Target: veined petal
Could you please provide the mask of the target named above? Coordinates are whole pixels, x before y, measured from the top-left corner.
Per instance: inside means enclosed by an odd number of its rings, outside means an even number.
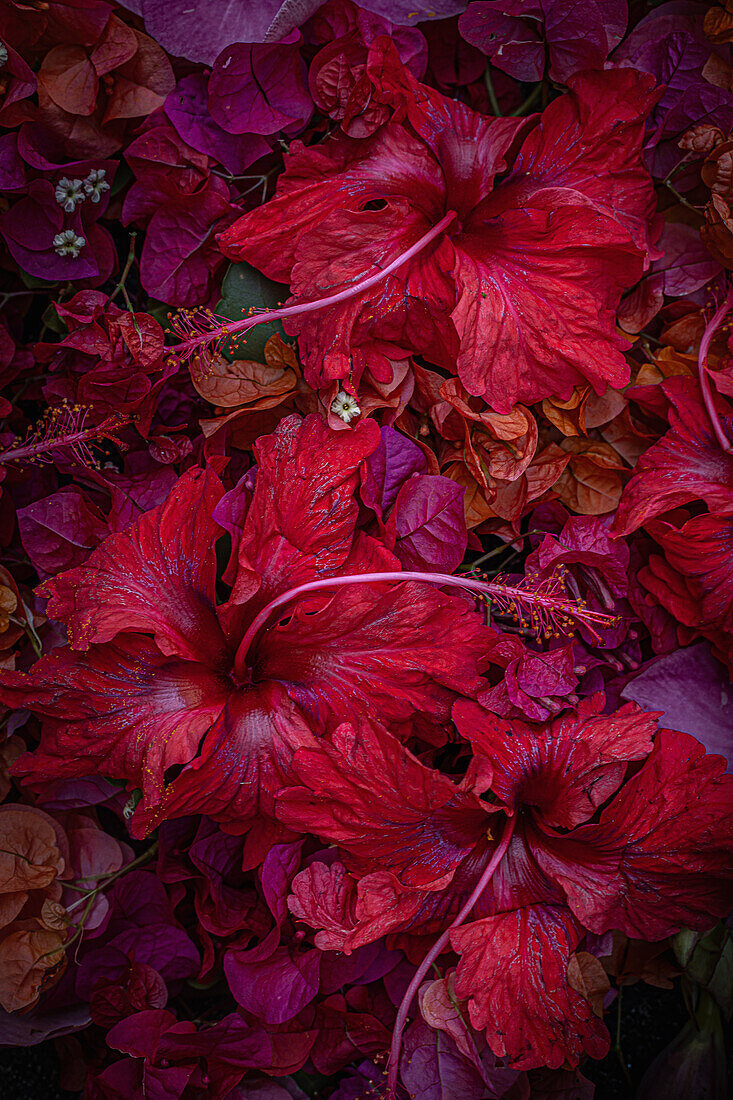
[[[407,582],[400,584],[356,584],[339,589],[333,596],[305,599],[296,605],[289,620],[279,622],[262,634],[251,655],[253,676],[280,681],[301,707],[324,724],[329,719],[348,721],[360,712],[387,723],[408,721],[418,713],[439,721],[447,720],[455,693],[472,694],[485,683],[477,673],[488,644],[489,633],[474,609],[462,598],[445,595],[426,584]]]
[[[656,202],[653,184],[640,156],[645,130],[646,118],[662,94],[649,75],[629,68],[579,73],[568,80],[570,92],[556,98],[543,112],[536,126],[524,140],[505,186],[521,183],[522,188],[570,187],[588,197],[599,210],[605,211],[628,229],[640,249],[649,255],[661,229],[661,219],[655,220]]]
[[[314,414],[303,420],[298,416],[287,417],[273,434],[260,439],[255,447],[258,471],[254,494],[245,519],[239,547],[239,566],[227,615],[234,615],[238,606],[250,600],[246,613],[250,617],[274,596],[307,581],[336,573],[348,558],[354,544],[358,506],[354,498],[360,463],[378,446],[380,435],[375,421],[365,419],[351,432],[333,432]]]
[[[616,928],[630,936],[654,941],[676,932],[683,926],[704,930],[733,907],[733,776],[725,774],[725,758],[707,753],[693,736],[661,729],[649,759],[603,811],[598,823],[579,827],[574,836],[579,843],[616,852],[620,870],[615,890],[589,891],[573,884],[572,871],[553,875],[564,887],[572,908],[584,925],[597,933]]]
[[[670,429],[642,455],[622,496],[614,521],[614,529],[617,534],[628,534],[662,513],[692,501],[703,500],[711,511],[726,513],[733,511],[733,454],[722,451],[713,431],[696,382],[690,378],[678,377],[663,383],[664,392],[673,405],[670,415]],[[728,419],[733,409],[722,397],[716,395],[715,402],[720,413]]]
[[[609,383],[618,388],[628,381],[629,369],[621,352],[626,344],[615,333],[615,309],[623,290],[643,274],[640,256],[627,231],[580,194],[569,189],[555,188],[534,192],[523,205],[502,210],[496,217],[472,221],[455,241],[458,300],[451,316],[460,340],[457,371],[468,392],[485,398],[496,411],[507,414],[517,402],[530,403],[552,394],[566,400],[575,386],[589,381],[600,394]]]
[[[212,471],[195,469],[183,474],[163,504],[145,513],[125,531],[108,537],[81,566],[61,574],[45,584],[42,591],[50,596],[47,614],[66,623],[72,648],[85,650],[90,643],[107,642],[121,632],[141,631],[153,633],[162,653],[221,666],[226,660],[226,643],[213,606],[216,571],[214,544],[220,531],[211,514],[224,489]]]
[[[204,740],[200,753],[166,789],[158,807],[150,814],[140,815],[138,824],[149,830],[167,818],[202,812],[216,820],[232,833],[245,833],[261,813],[272,818],[275,794],[291,779],[291,761],[296,748],[312,745],[314,738],[303,716],[278,684],[266,684],[238,690],[230,695],[226,706]]]
[[[16,764],[16,773],[35,783],[61,778],[103,774],[142,787],[146,804],[156,804],[162,790],[165,769],[188,763],[195,754],[200,740],[224,706],[231,686],[205,665],[162,655],[150,638],[121,634],[115,643],[91,647],[87,653],[78,654],[66,649],[56,650],[39,660],[31,673],[5,672],[0,696],[8,706],[27,706],[45,716],[41,746],[34,755],[25,754]]]
[[[598,714],[604,696],[596,696],[584,701],[575,714],[571,712],[542,727],[530,726],[520,721],[499,719],[472,701],[458,700],[453,709],[453,717],[461,733],[491,762],[494,772],[491,788],[500,800],[513,812],[523,806],[532,809],[539,820],[550,827],[570,829],[590,819],[596,811],[622,784],[629,761],[643,759],[651,752],[659,715],[646,713],[634,704],[627,704],[611,715]]]
[[[292,786],[277,798],[276,816],[291,828],[312,832],[343,847],[362,869],[387,867],[404,886],[437,889],[449,881],[455,869],[487,833],[489,816],[477,797],[459,790],[446,776],[424,766],[383,728],[366,723],[339,726],[329,741],[321,740],[311,748],[298,749],[291,768],[303,786]]]
[[[595,1016],[589,1003],[568,985],[567,974],[571,953],[580,941],[583,932],[568,910],[541,905],[522,908],[474,922],[452,932],[451,943],[461,957],[455,976],[456,997],[469,999],[469,1013],[473,1026],[486,1032],[488,1043],[497,1056],[506,1058],[514,1068],[527,1069],[542,1066],[557,1068],[566,1062],[575,1067],[585,1053],[594,1058],[604,1058],[611,1042],[603,1022]]]

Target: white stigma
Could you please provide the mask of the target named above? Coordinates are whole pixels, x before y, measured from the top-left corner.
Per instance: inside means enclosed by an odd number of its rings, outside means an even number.
[[[361,410],[355,397],[349,394],[344,391],[340,391],[330,406],[330,411],[347,424],[357,417],[361,415]]]
[[[55,196],[56,200],[66,213],[72,213],[78,204],[85,200],[83,181],[79,179],[72,180],[66,177],[58,181],[55,191]]]
[[[86,243],[85,238],[77,235],[72,229],[67,229],[60,233],[56,234],[53,240],[53,247],[56,253],[60,256],[71,256],[76,258]]]
[[[106,170],[102,169],[92,169],[86,178],[83,182],[84,193],[90,198],[91,202],[95,204],[99,202],[104,191],[109,190],[110,186],[106,179]]]
[[[4,43],[0,42],[0,67],[2,67],[7,63],[9,54],[8,55],[8,50]]]

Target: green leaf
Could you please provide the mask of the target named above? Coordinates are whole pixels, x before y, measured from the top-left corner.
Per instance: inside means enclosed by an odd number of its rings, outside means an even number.
[[[167,328],[169,314],[175,312],[170,305],[151,297],[147,300],[145,312],[158,322],[164,330]]]
[[[53,281],[48,281],[31,275],[20,269],[18,274],[25,287],[29,289],[46,289],[57,292],[59,284]]]
[[[245,262],[229,266],[222,285],[222,297],[214,310],[218,315],[234,320],[241,320],[248,315],[251,307],[275,309],[289,297],[290,293],[288,286],[271,281],[255,268]],[[268,339],[276,333],[287,340],[281,322],[272,322],[255,327],[236,346],[230,339],[222,348],[223,355],[230,361],[240,359],[264,361],[264,348]]]
[[[685,967],[686,974],[713,996],[728,1019],[733,1013],[733,941],[729,932],[725,925],[721,923],[703,936],[684,930],[686,937],[680,932],[672,942],[678,958]]]
[[[67,326],[58,313],[55,305],[52,301],[46,308],[42,316],[42,320],[45,326],[55,333],[61,335],[65,335],[68,331]]]

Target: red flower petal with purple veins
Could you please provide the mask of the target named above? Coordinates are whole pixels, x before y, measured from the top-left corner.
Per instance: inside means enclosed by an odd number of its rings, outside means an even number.
[[[322,740],[310,750],[301,748],[293,762],[293,772],[308,784],[283,791],[277,801],[277,817],[291,828],[314,833],[345,848],[354,859],[354,865],[363,869],[385,865],[405,886],[437,890],[448,883],[456,867],[472,851],[480,837],[486,833],[487,812],[475,796],[462,791],[438,772],[425,767],[393,737],[381,728],[364,723],[357,727],[342,725],[332,736],[332,745]],[[379,776],[379,796],[375,804],[375,776]]]
[[[158,800],[166,768],[188,763],[194,756],[201,737],[224,707],[230,689],[225,679],[204,664],[163,656],[148,637],[123,633],[114,643],[93,647],[83,655],[67,649],[56,650],[40,659],[31,672],[5,672],[1,690],[6,705],[30,707],[46,717],[42,747],[33,755],[26,754],[17,765],[17,772],[36,783],[63,777],[84,776],[97,773],[126,778],[143,789],[147,799]]]
[[[453,707],[453,717],[461,733],[471,741],[475,752],[483,754],[492,762],[494,772],[491,788],[512,813],[521,806],[530,807],[537,818],[552,828],[571,829],[592,817],[595,812],[621,786],[629,761],[643,759],[650,753],[657,724],[655,715],[644,712],[635,704],[627,704],[610,716],[597,714],[604,697],[595,696],[585,701],[575,714],[571,712],[540,728],[498,719],[474,702],[459,700]]]
[[[670,430],[639,459],[632,477],[624,490],[614,521],[614,529],[617,534],[627,534],[664,512],[693,501],[703,500],[710,510],[725,513],[733,511],[733,453],[723,452],[712,429],[709,417],[702,402],[697,381],[680,376],[662,383],[664,392],[673,405],[670,411]],[[716,405],[722,415],[731,415],[730,405],[721,397],[716,396]]]
[[[656,941],[678,931],[683,926],[706,930],[717,916],[725,916],[733,906],[733,869],[730,856],[733,843],[733,776],[725,775],[725,758],[706,754],[704,748],[693,736],[661,729],[649,758],[603,811],[597,824],[582,826],[575,835],[579,844],[614,850],[620,858],[618,887],[613,891],[594,893],[574,885],[572,868],[563,873],[557,868],[551,873],[564,887],[574,912],[592,931],[620,930],[631,936]]]
[[[722,515],[704,514],[691,518],[678,529],[670,524],[659,521],[650,526],[650,531],[661,545],[670,566],[691,580],[699,595],[700,615],[695,625],[716,628],[722,632],[733,634],[733,514]]]
[[[318,929],[314,941],[321,950],[343,950],[346,936],[359,923],[355,912],[356,894],[356,882],[341,862],[335,862],[328,866],[318,862],[314,862],[294,877],[291,885],[292,893],[288,900],[289,909],[295,918],[305,921],[310,927]]]
[[[573,386],[589,380],[600,394],[608,383],[621,386],[629,376],[615,329],[615,310],[623,290],[638,279],[651,253],[650,240],[658,236],[652,187],[639,157],[644,121],[656,98],[649,79],[628,71],[606,72],[601,95],[597,75],[577,77],[572,90],[533,119],[488,119],[420,84],[404,69],[389,39],[379,38],[371,45],[368,69],[379,96],[408,120],[386,124],[369,140],[336,139],[326,147],[293,150],[276,199],[239,219],[220,239],[227,255],[259,265],[269,277],[290,282],[298,303],[353,287],[355,294],[342,304],[288,317],[288,328],[299,335],[309,383],[319,387],[352,371],[356,384],[368,356],[387,343],[456,370],[467,389],[505,413],[518,401],[534,401],[550,394],[568,397]],[[373,288],[357,292],[357,284],[398,258],[452,212],[455,217],[400,268]],[[484,353],[487,344],[495,349],[489,364]]]
[[[139,817],[147,832],[166,818],[202,812],[226,826],[229,832],[245,833],[260,812],[272,816],[275,796],[289,778],[292,755],[299,747],[313,743],[313,736],[304,718],[280,684],[269,682],[232,693],[226,705],[204,739],[199,754],[183,772],[166,787],[158,806]]]
[[[348,721],[361,712],[386,723],[404,723],[421,714],[436,722],[446,722],[456,693],[473,694],[485,683],[476,671],[487,645],[487,630],[470,604],[420,583],[409,582],[402,584],[360,584],[342,588],[332,597],[303,599],[284,626],[276,622],[256,644],[251,658],[254,677],[281,681],[301,707],[323,724],[330,718]],[[442,740],[445,731],[435,730],[435,736]]]
[[[258,471],[254,494],[245,519],[239,545],[239,566],[230,603],[235,606],[248,601],[247,614],[279,593],[319,577],[355,570],[343,569],[354,545],[358,505],[354,497],[358,483],[360,463],[379,445],[379,429],[373,420],[365,420],[349,433],[330,433],[316,416],[302,421],[296,415],[282,421],[276,433],[259,439],[254,449]]]
[[[568,985],[567,974],[570,956],[582,937],[582,929],[566,909],[534,905],[467,924],[451,934],[451,944],[461,957],[455,976],[456,996],[469,999],[469,1014],[474,1027],[486,1030],[488,1042],[498,1056],[507,1058],[512,1067],[525,1069],[543,1066],[557,1068],[565,1063],[576,1066],[584,1054],[603,1059],[611,1043],[603,1021],[595,1016],[589,1003]]]
[[[225,659],[226,645],[213,603],[217,564],[213,546],[220,531],[211,514],[223,491],[220,480],[209,470],[192,470],[183,475],[163,504],[146,513],[123,533],[112,535],[78,568],[61,574],[45,586],[44,593],[49,596],[48,614],[66,623],[70,642],[75,649],[87,649],[90,643],[108,642],[120,632],[140,631],[152,633],[162,653],[215,665]]]

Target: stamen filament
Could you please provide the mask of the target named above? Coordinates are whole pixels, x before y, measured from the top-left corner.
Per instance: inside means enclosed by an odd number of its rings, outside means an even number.
[[[707,360],[708,351],[714,335],[718,328],[733,305],[733,284],[729,289],[724,301],[716,311],[705,328],[700,344],[698,356],[698,368],[700,385],[704,403],[715,435],[724,452],[729,453],[733,452],[733,447],[724,430],[714,403],[711,391],[708,373]]]
[[[13,445],[0,453],[0,465],[20,461],[41,463],[54,461],[59,452],[66,452],[82,465],[96,467],[96,462],[88,443],[115,438],[115,434],[126,424],[127,418],[122,415],[111,415],[97,426],[85,427],[86,417],[89,409],[83,406],[61,405],[48,410],[22,443]]]
[[[521,614],[523,609],[539,630],[567,626],[572,619],[580,621],[597,637],[593,626],[608,627],[617,623],[616,617],[587,609],[580,604],[567,599],[559,586],[542,591],[475,579],[467,576],[417,571],[390,571],[339,576],[311,581],[295,587],[276,597],[257,614],[242,638],[235,659],[235,672],[241,676],[245,670],[247,653],[257,635],[274,613],[297,598],[321,590],[349,585],[367,583],[420,581],[441,586],[452,586],[492,601],[501,608]]]
[[[502,838],[468,899],[455,918],[438,938],[417,969],[403,997],[398,1010],[392,1037],[388,1062],[388,1070],[386,1100],[396,1100],[396,1091],[399,1068],[399,1058],[403,1033],[412,1001],[428,971],[448,942],[452,931],[462,925],[483,893],[504,856],[511,841],[516,823],[516,817],[511,817],[507,821]]]
[[[184,311],[172,321],[173,331],[183,338],[181,343],[169,349],[171,354],[187,359],[193,356],[196,351],[217,350],[226,339],[242,335],[257,325],[319,310],[349,299],[369,289],[380,282],[421,251],[440,234],[457,217],[456,212],[450,210],[440,221],[384,268],[340,291],[326,297],[273,310],[256,313],[238,322],[216,317],[208,311],[203,311],[199,314]],[[218,320],[222,323],[212,326],[210,322]]]

